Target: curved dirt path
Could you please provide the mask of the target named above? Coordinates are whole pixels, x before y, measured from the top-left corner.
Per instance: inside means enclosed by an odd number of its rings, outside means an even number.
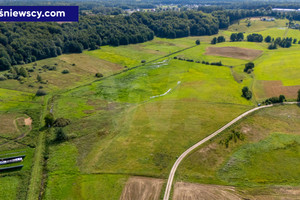
[[[197,143],[188,149],[183,153],[180,156],[176,161],[173,166],[170,172],[166,188],[163,200],[169,200],[170,194],[172,187],[174,176],[179,165],[186,156],[201,145],[214,137],[232,125],[241,119],[254,112],[258,110],[266,108],[271,107],[274,105],[278,105],[278,104],[272,104],[273,105],[267,105],[254,108],[244,113],[237,117],[227,124],[213,133]],[[283,105],[296,104],[300,103],[298,102],[284,102]],[[282,105],[283,104],[279,104],[280,105]]]

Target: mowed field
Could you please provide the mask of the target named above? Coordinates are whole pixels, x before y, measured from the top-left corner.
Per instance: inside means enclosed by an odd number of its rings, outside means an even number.
[[[300,46],[294,45],[288,49],[267,50],[267,43],[235,42],[225,42],[211,46],[210,41],[214,36],[173,39],[156,39],[142,44],[114,47],[105,46],[100,49],[79,54],[69,54],[24,65],[28,68],[35,68],[30,77],[21,84],[15,80],[0,81],[0,117],[8,121],[6,130],[2,132],[1,142],[5,143],[9,141],[1,150],[24,148],[23,144],[11,141],[19,135],[12,123],[16,118],[27,116],[33,118],[33,128],[40,128],[44,125],[40,120],[51,109],[56,118],[61,117],[70,119],[71,124],[64,129],[69,139],[65,142],[54,142],[54,130],[31,132],[20,140],[25,146],[33,145],[38,155],[47,157],[45,187],[42,194],[43,199],[101,199],[105,200],[122,199],[161,199],[165,181],[173,164],[179,155],[188,148],[268,97],[284,94],[290,99],[295,99],[300,80],[298,76],[297,56]],[[207,191],[207,197],[216,198],[227,195],[233,199],[260,193],[268,195],[275,185],[298,185],[298,171],[292,168],[298,164],[297,156],[299,139],[298,134],[299,108],[295,106],[283,106],[256,113],[232,127],[188,157],[180,167],[176,179],[174,199],[187,199],[199,196],[199,191]],[[277,20],[273,22],[263,22],[255,20],[250,27],[246,27],[246,22],[242,21],[219,33],[227,38],[234,32],[259,33],[265,35],[291,35],[296,38],[300,36],[296,31],[287,29],[284,20]],[[42,166],[34,164],[32,182],[36,182],[38,186],[32,187],[29,197],[33,199],[39,194]],[[14,174],[7,177],[1,177],[13,195],[22,182]],[[244,135],[244,141],[232,139],[227,149],[224,142],[233,129],[240,132]],[[247,85],[254,94],[253,99],[249,101],[242,97],[241,89]],[[243,72],[244,65],[251,60],[255,63],[254,73],[248,74]],[[35,92],[41,86],[50,94],[44,98],[35,98]],[[43,84],[37,82],[36,77],[39,73],[47,83]],[[223,66],[201,64],[204,62],[222,62]],[[46,70],[44,65],[55,66],[56,70]],[[102,79],[94,78],[97,72],[104,74]],[[201,45],[195,46],[195,39],[201,39]],[[48,142],[45,150],[43,144],[39,140]],[[70,70],[68,74],[60,73],[65,69]],[[269,167],[265,167],[265,159],[268,159]],[[223,186],[207,186],[203,184],[214,184]],[[185,61],[191,59],[200,63]],[[40,162],[35,155],[34,162]],[[16,180],[11,186],[9,180]],[[10,134],[12,138],[2,138]],[[249,160],[248,154],[254,159]],[[222,193],[216,193],[216,188]],[[20,196],[25,199],[23,192]],[[191,193],[197,189],[198,193]],[[215,196],[208,196],[215,192]],[[146,63],[141,65],[143,59]],[[284,162],[288,163],[282,168]],[[268,186],[266,190],[261,188]]]

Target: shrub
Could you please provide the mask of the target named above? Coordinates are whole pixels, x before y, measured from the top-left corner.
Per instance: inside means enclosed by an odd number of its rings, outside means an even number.
[[[70,124],[72,122],[68,119],[62,118],[58,118],[54,121],[53,126],[56,127],[64,127]]]
[[[212,62],[211,65],[222,66],[223,66],[222,62],[220,61],[218,62]]]
[[[50,71],[56,71],[57,70],[56,66],[49,66],[48,69]]]
[[[265,39],[266,44],[267,43],[270,43],[272,40],[271,36],[267,36]]]
[[[275,43],[273,43],[269,45],[268,48],[269,50],[276,49],[277,49],[277,44]]]
[[[1,75],[0,76],[0,81],[4,81],[8,79],[4,76],[2,75]]]
[[[47,127],[51,127],[53,125],[54,121],[54,117],[52,113],[48,113],[45,117],[44,119],[45,123],[46,128]]]
[[[196,45],[200,45],[201,41],[200,43],[200,40],[197,40],[195,41]]]
[[[67,74],[70,73],[68,69],[64,69],[61,73],[63,74]]]
[[[37,77],[37,81],[40,82],[42,81],[42,78],[38,73]]]
[[[55,131],[55,141],[60,142],[66,141],[68,138],[65,132],[62,128],[57,128]]]
[[[277,103],[281,103],[285,101],[286,101],[286,99],[284,95],[280,95],[279,97],[273,97],[266,99],[263,103],[267,105]]]
[[[248,72],[249,69],[253,69],[255,67],[254,63],[250,62],[246,64],[245,65],[244,72]]]
[[[220,43],[227,41],[226,40],[224,36],[220,36],[217,38],[217,42]]]
[[[146,60],[142,60],[141,63],[146,63]]]
[[[101,73],[97,73],[96,72],[95,77],[99,78],[103,77],[103,74]]]
[[[247,41],[250,42],[262,42],[263,40],[263,36],[260,34],[254,33],[247,36]]]
[[[37,89],[36,96],[45,96],[47,94],[46,91],[39,89],[38,91]]]
[[[280,95],[279,98],[279,102],[281,102],[281,103],[285,101],[286,101],[286,99],[284,95]]]
[[[13,79],[14,78],[14,74],[10,73],[5,73],[4,76],[8,79]]]

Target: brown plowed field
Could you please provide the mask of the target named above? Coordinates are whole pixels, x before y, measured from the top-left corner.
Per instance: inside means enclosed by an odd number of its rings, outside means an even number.
[[[290,200],[300,200],[300,187],[272,187],[265,190],[262,189],[252,190],[250,195],[249,191],[245,191],[239,190],[239,193],[235,187],[227,186],[212,185],[198,184],[191,183],[177,182],[175,185],[175,189],[173,197],[173,200],[246,200],[244,199],[253,200],[275,200],[279,199]]]
[[[131,177],[127,182],[123,190],[120,200],[158,200],[160,195],[161,189],[163,184],[163,180],[159,179],[150,178],[138,177]]]
[[[281,94],[286,96],[288,98],[295,98],[297,97],[297,93],[300,88],[300,85],[292,86],[283,86],[282,82],[280,81],[264,81],[263,84],[266,96],[268,97],[272,97],[281,95]]]
[[[181,182],[177,182],[175,185],[175,189],[173,197],[173,200],[240,200],[242,199],[239,195],[235,194],[235,190],[234,187],[221,186],[213,185],[207,185],[188,183]]]
[[[264,51],[251,49],[236,47],[208,47],[206,50],[205,55],[210,55],[219,56],[228,57],[246,60],[253,60],[260,56],[263,52]]]

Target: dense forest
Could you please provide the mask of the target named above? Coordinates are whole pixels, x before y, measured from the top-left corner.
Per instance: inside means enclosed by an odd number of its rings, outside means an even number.
[[[167,11],[169,12],[146,13],[138,12],[131,15],[140,22],[148,26],[154,32],[157,37],[172,38],[184,37],[189,36],[193,36],[210,35],[218,33],[219,27],[219,20],[215,17],[211,15],[200,12],[189,11],[183,12],[177,12]]]
[[[55,23],[0,23],[0,70],[4,70],[9,69],[11,65],[21,64],[33,62],[37,60],[51,57],[55,57],[63,53],[80,53],[84,49],[95,49],[102,45],[124,45],[144,42],[153,39],[154,35],[153,31],[143,24],[139,22],[133,17],[128,17],[118,16],[114,17],[102,16],[82,16],[79,23],[65,23],[61,24]]]
[[[11,65],[29,63],[38,60],[51,57],[55,57],[64,53],[80,53],[85,49],[89,49],[93,50],[98,48],[102,45],[112,45],[114,46],[141,43],[153,39],[155,35],[159,37],[173,38],[182,37],[193,35],[209,35],[218,33],[219,27],[219,22],[217,18],[201,12],[171,12],[145,13],[137,12],[130,16],[117,15],[113,17],[102,15],[91,15],[81,16],[79,23],[20,23],[0,23],[0,70],[4,70],[9,69]]]
[[[244,9],[224,9],[235,4],[229,1],[211,1],[212,6],[204,6],[192,7],[188,10],[176,11],[136,12],[130,15],[124,14],[124,9],[139,7],[151,8],[156,4],[156,0],[135,2],[127,0],[120,3],[113,0],[109,1],[104,1],[100,6],[99,2],[69,2],[52,1],[51,5],[80,5],[80,18],[79,22],[71,23],[23,23],[19,22],[11,23],[0,23],[0,70],[4,70],[8,69],[13,65],[28,63],[45,58],[54,57],[66,53],[80,53],[85,49],[93,50],[98,48],[102,45],[110,45],[114,46],[140,43],[151,40],[156,36],[166,38],[175,38],[191,36],[213,35],[218,33],[219,29],[225,29],[231,24],[243,18],[259,16],[272,16],[280,18],[287,18],[291,20],[300,20],[300,14],[297,12],[289,12],[289,13],[272,11],[272,7],[268,4],[261,2],[259,4],[264,6],[257,9],[249,9],[253,3],[242,3]],[[0,4],[5,2],[5,5],[18,5],[22,4],[31,5],[43,5],[47,2],[22,1],[22,3],[17,1],[0,1]],[[298,4],[279,2],[273,5],[298,5]],[[191,3],[192,1],[183,1]],[[164,1],[168,4],[168,0]],[[236,4],[241,5],[237,1]],[[214,43],[219,41],[211,41]]]

